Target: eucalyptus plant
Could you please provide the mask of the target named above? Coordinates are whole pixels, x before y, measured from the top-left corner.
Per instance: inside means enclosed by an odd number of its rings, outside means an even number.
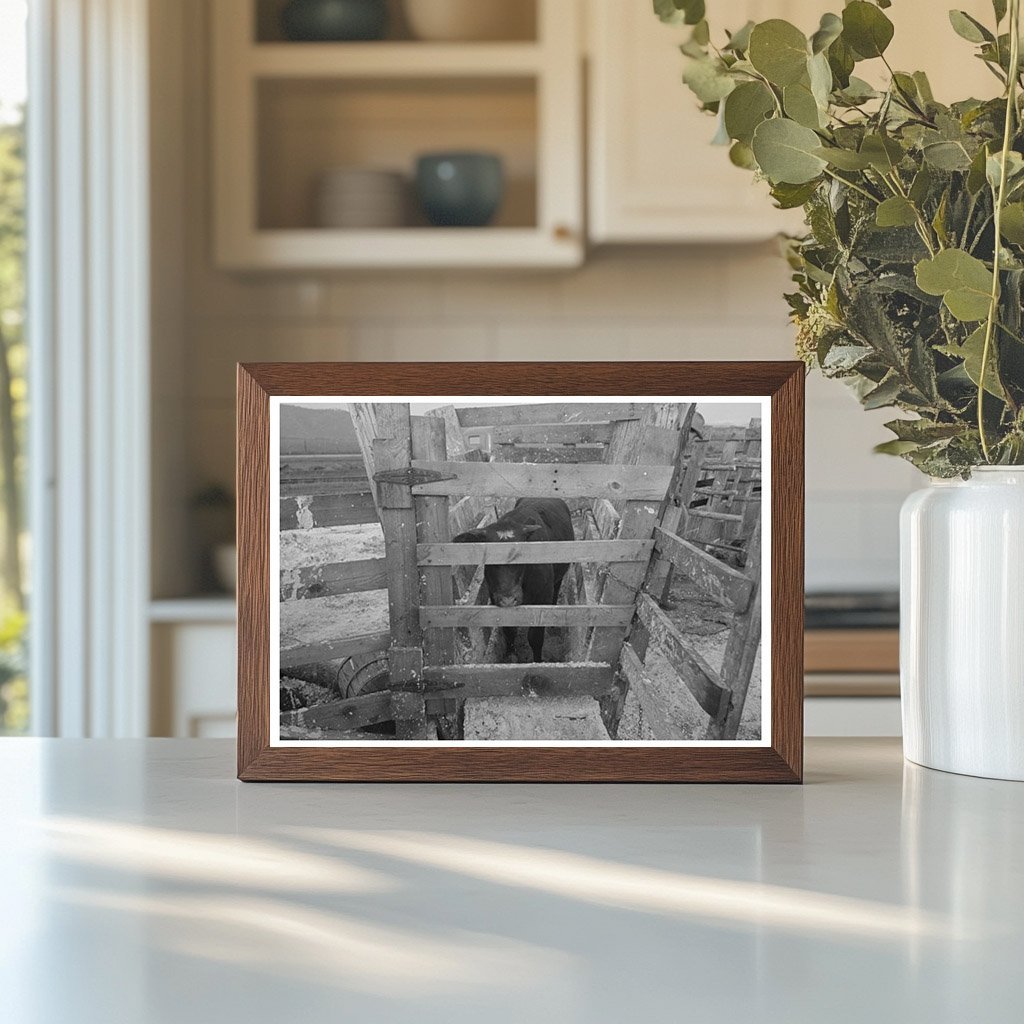
[[[902,457],[933,477],[967,476],[976,464],[1024,464],[1024,141],[1020,113],[1020,0],[995,0],[988,26],[961,11],[949,11],[951,26],[993,75],[996,96],[944,104],[936,100],[924,72],[894,70],[885,56],[895,30],[886,12],[891,0],[851,0],[839,14],[825,13],[810,37],[784,19],[750,22],[713,43],[703,0],[653,0],[661,20],[690,26],[683,79],[707,112],[718,118],[717,142],[728,145],[731,161],[767,180],[779,208],[803,207],[808,232],[786,242],[797,291],[787,297],[797,329],[797,349],[807,365],[849,384],[867,410],[891,406],[911,415],[886,424],[896,437],[877,450]],[[879,61],[889,86],[878,90],[856,75],[860,64]]]

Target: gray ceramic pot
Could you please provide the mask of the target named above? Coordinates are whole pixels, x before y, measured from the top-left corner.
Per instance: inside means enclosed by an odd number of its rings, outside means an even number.
[[[281,17],[282,29],[287,39],[295,41],[368,41],[382,38],[387,28],[388,12],[386,0],[291,0],[282,11]]]
[[[416,178],[417,193],[427,218],[434,226],[476,227],[487,225],[496,215],[504,195],[504,172],[501,158],[493,154],[477,152],[449,152],[424,155],[418,159]]]

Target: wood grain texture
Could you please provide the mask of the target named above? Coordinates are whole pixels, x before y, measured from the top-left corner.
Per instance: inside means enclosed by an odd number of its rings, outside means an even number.
[[[591,464],[582,465],[507,463],[453,463],[413,460],[413,468],[437,473],[448,478],[412,487],[413,495],[480,495],[515,498],[523,497],[598,498],[660,502],[666,491],[671,475],[671,467],[666,465],[648,465],[644,466]]]
[[[749,601],[753,585],[749,578],[681,538],[656,527],[654,532],[656,548],[668,560],[685,576],[692,580],[708,598],[734,609],[745,609]]]
[[[594,562],[608,563],[629,562],[642,562],[646,565],[654,545],[652,541],[530,541],[518,543],[514,542],[439,544],[419,544],[417,550],[419,566],[498,564],[532,564]]]
[[[803,365],[795,361],[676,363],[364,363],[246,364],[238,372],[239,680],[238,768],[242,780],[267,781],[722,782],[799,782],[802,776],[803,514]],[[598,396],[690,395],[771,396],[771,542],[773,573],[771,587],[772,729],[771,747],[545,747],[480,747],[383,745],[375,748],[317,747],[269,747],[269,396],[408,396],[432,394],[524,397],[563,394]]]
[[[501,607],[489,605],[427,606],[420,607],[420,622],[425,627],[497,627],[554,626],[561,627],[584,626],[627,626],[633,617],[635,606],[631,605],[524,605],[512,607]]]

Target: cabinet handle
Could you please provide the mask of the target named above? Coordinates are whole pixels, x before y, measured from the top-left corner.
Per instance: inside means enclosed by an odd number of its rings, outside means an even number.
[[[570,226],[563,224],[557,224],[553,230],[553,235],[556,240],[561,241],[569,241],[573,239],[574,235],[574,231]]]

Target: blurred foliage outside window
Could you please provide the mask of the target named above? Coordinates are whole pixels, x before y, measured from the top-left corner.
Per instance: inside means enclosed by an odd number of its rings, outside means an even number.
[[[25,453],[28,398],[26,381],[27,355],[25,336],[25,113],[24,90],[25,38],[23,30],[25,4],[20,0],[0,0],[0,734],[21,734],[29,728],[29,711],[26,648],[26,562],[29,554],[25,518]]]

